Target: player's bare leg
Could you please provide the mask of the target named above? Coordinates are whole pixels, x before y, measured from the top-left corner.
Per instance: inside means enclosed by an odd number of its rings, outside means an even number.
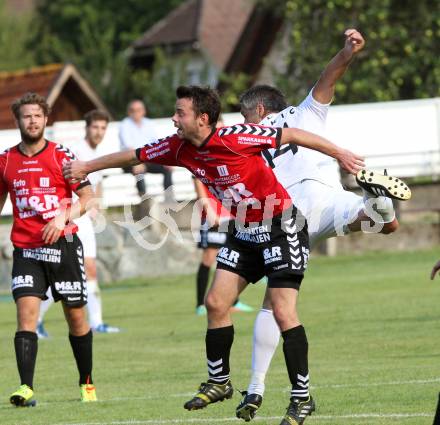
[[[206,308],[204,302],[205,296],[209,282],[209,275],[211,267],[215,264],[217,254],[218,250],[217,248],[208,247],[203,249],[201,261],[198,269],[197,276],[197,292],[196,296],[197,300],[196,313],[197,315],[202,316],[206,314]]]
[[[202,383],[196,395],[184,405],[185,409],[190,410],[195,410],[203,408],[209,404],[231,398],[233,394],[233,390],[230,379],[229,356],[234,337],[234,330],[230,313],[230,309],[236,299],[248,283],[243,278],[236,274],[226,270],[221,270],[217,269],[213,283],[207,294],[205,302],[208,318],[208,328],[206,336],[206,350],[209,376],[207,383]]]

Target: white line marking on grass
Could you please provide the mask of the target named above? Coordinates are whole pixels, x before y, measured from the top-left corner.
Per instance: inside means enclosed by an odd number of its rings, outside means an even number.
[[[440,382],[440,378],[432,378],[434,379],[420,380],[397,381],[383,382],[374,383],[356,384],[337,384],[311,385],[311,389],[338,388],[363,387],[377,387],[381,386],[402,385],[417,384],[421,385]],[[137,400],[149,400],[161,398],[163,397],[159,395],[148,395],[141,397],[121,397],[109,398],[102,401],[114,401]],[[195,393],[176,393],[166,396],[171,398],[190,397]],[[290,392],[291,388],[288,387],[278,388],[279,389],[270,388],[266,391],[275,392]]]
[[[399,381],[381,382],[376,383],[350,384],[333,384],[315,385],[311,385],[311,389],[332,388],[336,388],[359,387],[370,387],[390,385],[395,385],[418,384],[423,384],[436,383],[440,382],[440,378],[432,378],[434,379],[418,380]]]
[[[158,419],[144,420],[129,420],[123,421],[101,422],[62,423],[52,424],[55,425],[147,425],[151,424],[158,425],[176,424],[205,423],[223,423],[225,422],[238,421],[234,416],[229,418],[205,418],[157,420]],[[433,414],[427,413],[414,413],[402,414],[396,413],[384,414],[366,413],[364,414],[334,415],[314,415],[313,418],[315,421],[324,420],[333,420],[337,419],[341,420],[348,419],[367,419],[376,418],[399,419],[421,417],[433,417]],[[280,416],[264,417],[255,417],[254,421],[280,420]]]

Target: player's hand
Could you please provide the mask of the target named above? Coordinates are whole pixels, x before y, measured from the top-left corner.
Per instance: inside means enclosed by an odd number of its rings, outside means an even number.
[[[64,214],[60,214],[47,223],[43,228],[43,233],[42,237],[45,244],[52,244],[58,241],[65,227],[66,227],[65,222]]]
[[[350,151],[345,149],[340,149],[335,157],[338,161],[340,167],[349,173],[355,175],[360,170],[365,167],[364,158],[358,155],[357,155]]]
[[[434,266],[431,272],[431,280],[434,280],[435,276],[440,269],[440,259]]]
[[[363,49],[365,45],[365,41],[363,37],[360,32],[355,29],[347,29],[344,33],[346,38],[345,40],[344,51],[351,56],[356,54]]]
[[[83,180],[87,177],[86,165],[86,161],[72,161],[64,164],[63,167],[63,172],[64,178],[75,182]]]

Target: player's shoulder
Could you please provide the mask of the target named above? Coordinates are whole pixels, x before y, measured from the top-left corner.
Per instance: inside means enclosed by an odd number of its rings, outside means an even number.
[[[275,112],[268,115],[260,122],[260,125],[266,126],[281,127],[286,127],[289,121],[294,115],[296,111],[296,107],[290,105],[279,112]]]
[[[2,158],[7,157],[10,153],[15,147],[11,147],[13,148],[8,148],[0,152],[0,157]]]
[[[59,143],[55,142],[49,141],[50,150],[54,152],[55,155],[59,158],[71,160],[75,160],[77,159],[74,153],[67,147]]]
[[[151,147],[155,147],[159,145],[169,145],[173,146],[174,145],[179,145],[181,144],[185,141],[176,134],[173,134],[162,138],[156,138],[148,141],[148,142],[143,146],[147,148]]]
[[[19,153],[18,148],[19,144],[17,144],[17,145],[10,147],[0,152],[0,158],[3,160],[7,160],[9,156],[15,154]]]
[[[266,127],[260,124],[253,124],[247,123],[245,124],[237,124],[230,126],[220,128],[217,132],[218,136],[223,139],[227,139],[229,135],[231,139],[238,135],[248,135],[269,137],[273,137],[277,135],[277,128]]]

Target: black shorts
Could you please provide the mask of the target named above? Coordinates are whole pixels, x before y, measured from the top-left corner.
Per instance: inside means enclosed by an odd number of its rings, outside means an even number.
[[[62,236],[56,243],[36,248],[14,248],[13,257],[12,282],[11,289],[15,301],[19,298],[25,296],[35,296],[45,300],[47,290],[50,286],[55,301],[61,300],[67,305],[74,307],[79,307],[87,304],[86,274],[85,274],[82,244],[76,233],[70,243]]]
[[[202,249],[212,248],[217,249],[221,248],[226,243],[227,237],[227,233],[223,232],[219,232],[218,226],[214,226],[210,228],[207,222],[202,222],[200,229],[200,240],[197,246]]]
[[[294,206],[289,214],[284,214],[273,218],[271,224],[259,223],[259,225],[244,229],[234,228],[228,235],[226,243],[219,251],[217,258],[217,268],[227,270],[242,276],[248,283],[255,283],[264,276],[268,276],[268,286],[275,288],[292,288],[299,289],[306,269],[309,253],[309,243],[306,220]]]

